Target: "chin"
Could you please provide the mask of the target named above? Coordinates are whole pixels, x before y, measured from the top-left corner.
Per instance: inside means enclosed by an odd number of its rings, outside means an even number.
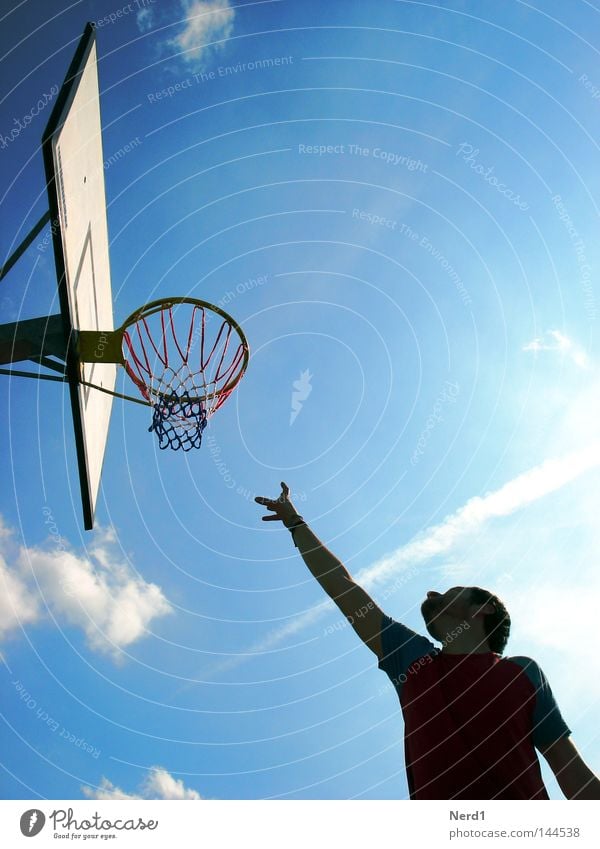
[[[436,618],[435,605],[426,599],[421,606],[421,614],[424,620],[426,628],[430,634],[435,635],[431,632],[435,629],[434,623]]]
[[[431,619],[435,606],[431,599],[425,599],[422,603],[420,609],[422,615],[427,625],[428,619]]]

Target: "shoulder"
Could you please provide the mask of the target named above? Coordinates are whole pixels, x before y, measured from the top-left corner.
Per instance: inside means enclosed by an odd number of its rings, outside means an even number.
[[[518,665],[523,671],[532,689],[534,696],[533,728],[532,732],[534,745],[541,751],[545,751],[548,746],[563,738],[568,737],[571,732],[562,716],[547,678],[537,662],[533,658],[522,656],[516,656],[505,659]]]
[[[414,662],[427,655],[435,655],[440,651],[425,637],[387,615],[383,613],[381,621],[381,634],[382,654],[379,660],[379,668],[388,674],[398,692],[406,679],[406,671]]]
[[[411,661],[426,654],[435,654],[439,651],[427,637],[414,631],[402,623],[383,613],[381,623],[381,634],[383,653],[384,657],[394,654],[401,655],[402,661],[408,665]]]
[[[534,667],[539,669],[537,662],[533,659],[527,656],[510,656],[506,657],[502,656],[501,660],[515,663],[524,668]]]
[[[521,668],[534,686],[536,690],[547,686],[547,681],[543,672],[537,661],[530,657],[526,656],[512,656],[500,659],[503,661],[514,664]]]
[[[381,634],[387,633],[389,643],[395,643],[418,642],[422,647],[437,651],[436,647],[426,636],[415,631],[404,624],[383,613],[381,619]]]

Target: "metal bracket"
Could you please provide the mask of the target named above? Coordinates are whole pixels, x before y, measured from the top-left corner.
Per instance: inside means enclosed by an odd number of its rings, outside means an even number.
[[[30,360],[44,366],[49,369],[57,372],[63,376],[67,378],[67,375],[64,363],[57,362],[45,356],[38,356],[34,357],[31,357]]]
[[[41,358],[56,357],[64,364],[66,362],[68,341],[65,335],[63,319],[60,313],[48,316],[0,325],[0,364],[4,364],[28,360],[41,361]],[[56,369],[56,362],[52,367]]]
[[[103,331],[81,330],[76,333],[76,348],[78,357],[81,362],[114,363],[125,365],[122,349],[122,331]]]

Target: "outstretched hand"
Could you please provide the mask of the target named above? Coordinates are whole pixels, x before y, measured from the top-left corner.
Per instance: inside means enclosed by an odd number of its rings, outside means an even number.
[[[265,506],[268,510],[273,511],[273,515],[263,515],[262,521],[281,521],[287,526],[292,523],[298,518],[298,514],[292,502],[289,497],[289,488],[285,482],[281,482],[282,491],[278,498],[274,499],[259,496],[255,497],[255,501],[259,504]]]

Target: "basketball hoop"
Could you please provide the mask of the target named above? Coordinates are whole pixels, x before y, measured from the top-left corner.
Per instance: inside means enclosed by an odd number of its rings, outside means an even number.
[[[239,326],[218,307],[189,297],[157,300],[136,311],[117,331],[114,327],[108,231],[95,24],[88,23],[79,41],[43,133],[42,148],[49,208],[0,266],[0,280],[4,279],[48,224],[52,225],[43,242],[52,242],[60,308],[55,314],[0,324],[0,366],[24,362],[37,365],[34,371],[0,367],[1,375],[60,382],[68,385],[85,529],[93,527],[114,396],[153,408],[150,430],[156,433],[160,447],[187,451],[200,445],[207,421],[232,393],[245,371],[249,357],[248,344]],[[140,394],[134,397],[115,390],[118,364],[125,368]]]
[[[151,302],[133,313],[118,330],[112,332],[80,331],[78,348],[81,361],[120,362],[141,394],[143,401],[154,409],[149,431],[156,432],[160,449],[187,450],[200,447],[203,431],[209,419],[223,404],[238,384],[246,369],[249,357],[249,348],[242,330],[231,317],[217,306],[193,298],[172,298]]]

